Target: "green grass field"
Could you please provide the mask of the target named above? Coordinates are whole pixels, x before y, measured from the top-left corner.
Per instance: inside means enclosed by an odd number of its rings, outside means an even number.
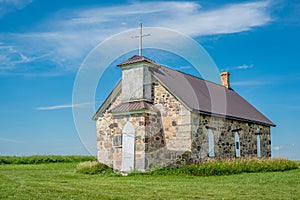
[[[79,174],[75,172],[77,163],[51,163],[47,164],[38,164],[16,165],[12,164],[6,165],[0,165],[0,199],[300,199],[300,169],[282,172],[250,173],[245,173],[237,175],[200,177],[183,175],[153,176],[130,176],[126,177],[108,176]]]

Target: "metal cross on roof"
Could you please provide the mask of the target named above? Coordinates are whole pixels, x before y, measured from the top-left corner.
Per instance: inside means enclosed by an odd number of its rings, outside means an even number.
[[[134,36],[131,38],[139,38],[140,42],[139,40],[139,56],[142,56],[142,38],[146,36],[150,36],[150,34],[147,34],[143,35],[142,32],[142,23],[140,23],[140,32],[138,36]]]

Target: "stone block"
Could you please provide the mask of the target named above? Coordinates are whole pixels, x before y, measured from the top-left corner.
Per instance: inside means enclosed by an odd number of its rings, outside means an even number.
[[[136,144],[135,150],[138,152],[139,151],[144,151],[145,149],[145,145],[143,144]]]

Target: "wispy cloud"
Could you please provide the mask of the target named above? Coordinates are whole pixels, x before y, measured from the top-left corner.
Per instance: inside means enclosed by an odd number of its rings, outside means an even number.
[[[254,68],[254,65],[253,64],[247,65],[248,64],[245,64],[236,66],[228,67],[224,67],[220,70],[222,71],[226,71],[239,70],[245,70]]]
[[[35,57],[29,57],[27,56],[23,53],[19,51],[12,46],[7,46],[3,45],[2,46],[0,42],[0,69],[4,69],[3,68],[7,69],[11,69],[17,65],[18,64],[23,64],[28,63],[42,59],[48,56],[47,54],[41,55],[39,55]]]
[[[181,67],[177,67],[174,69],[179,70],[192,69],[194,67],[190,66],[179,66]]]
[[[24,141],[18,140],[7,138],[1,138],[0,136],[0,141],[4,142],[15,143],[19,144],[20,143],[24,143]]]
[[[255,79],[253,79],[249,81],[234,81],[230,84],[236,86],[249,86],[268,85],[279,85],[283,86],[287,85],[291,85],[291,83],[294,87],[296,82],[296,85],[300,80],[300,75],[299,73],[279,74],[268,74],[262,73],[258,76],[255,76]]]
[[[0,0],[0,18],[6,14],[15,10],[23,9],[25,7],[33,1],[34,0]]]
[[[235,68],[240,69],[249,69],[254,67],[254,65],[253,64],[249,65],[244,65],[246,64],[238,66]]]
[[[6,39],[2,41],[2,48],[7,47],[6,51],[0,49],[0,73],[4,74],[11,71],[20,72],[20,66],[24,69],[24,65],[33,67],[32,63],[36,63],[43,62],[43,65],[48,72],[53,74],[53,71],[75,72],[84,58],[92,48],[107,37],[125,30],[136,28],[138,22],[142,21],[147,27],[161,27],[173,29],[192,36],[200,36],[235,33],[250,30],[256,27],[263,26],[269,23],[273,20],[269,12],[270,7],[272,6],[270,1],[258,1],[243,3],[238,3],[227,5],[214,9],[205,9],[200,4],[193,2],[164,2],[139,2],[130,4],[107,7],[99,7],[63,10],[56,13],[52,16],[38,24],[33,28],[24,33],[1,33],[0,37]],[[24,6],[32,1],[29,0],[19,4]],[[15,0],[14,5],[17,7],[19,1]],[[8,2],[4,0],[0,0],[0,2]]]
[[[78,108],[82,108],[93,104],[89,103],[83,103],[81,104],[63,104],[59,105],[45,106],[34,108],[37,110],[55,110],[64,109],[77,107]]]
[[[278,145],[276,146],[272,146],[272,150],[274,151],[278,151],[282,149],[282,146]]]
[[[72,108],[74,106],[71,104],[64,104],[62,105],[57,105],[49,106],[45,106],[34,108],[37,110],[56,110],[68,108]]]
[[[148,26],[156,26],[170,28],[186,34],[198,36],[200,35],[225,34],[246,31],[258,26],[262,26],[272,21],[272,17],[268,14],[268,9],[271,5],[270,1],[254,1],[256,2],[231,4],[220,8],[208,10],[204,10],[201,5],[193,2],[151,2],[135,3],[127,5],[77,10],[68,10],[59,14],[60,20],[62,15],[71,17],[57,21],[50,21],[49,23],[58,28],[70,29],[68,30],[87,28],[88,32],[96,30],[101,30],[101,35],[115,33],[130,28],[135,28],[138,21],[142,21]]]
[[[205,10],[197,9],[197,5],[185,12],[179,15],[175,18],[170,18],[162,21],[161,25],[183,32],[190,35],[203,35],[220,34],[224,34],[240,32],[249,30],[255,27],[264,25],[272,21],[271,17],[268,13],[267,9],[270,5],[270,1],[265,1],[257,2],[232,4],[215,10]]]
[[[35,110],[57,110],[61,109],[76,108],[83,108],[87,107],[92,106],[95,104],[99,103],[103,103],[103,101],[97,101],[93,102],[89,102],[77,104],[61,104],[57,105],[45,106],[36,107]]]
[[[234,86],[256,86],[269,84],[271,83],[264,80],[252,80],[250,81],[240,81],[232,82],[231,85]]]
[[[296,143],[288,143],[284,144],[272,146],[272,156],[277,157],[282,157],[293,160],[299,160],[299,153],[298,153],[300,150],[300,145],[299,145]]]
[[[293,109],[297,110],[300,109],[300,105],[289,105],[288,107],[289,109]]]

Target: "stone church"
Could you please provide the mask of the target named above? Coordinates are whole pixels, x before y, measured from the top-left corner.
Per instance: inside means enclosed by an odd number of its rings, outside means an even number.
[[[126,172],[133,170],[146,171],[154,167],[173,166],[201,163],[210,158],[223,159],[241,157],[271,157],[271,149],[270,127],[276,125],[238,94],[230,86],[228,71],[221,73],[221,85],[163,66],[143,56],[134,56],[118,65],[122,72],[122,78],[97,111],[93,118],[96,122],[97,132],[98,161],[111,166],[116,170]]]

